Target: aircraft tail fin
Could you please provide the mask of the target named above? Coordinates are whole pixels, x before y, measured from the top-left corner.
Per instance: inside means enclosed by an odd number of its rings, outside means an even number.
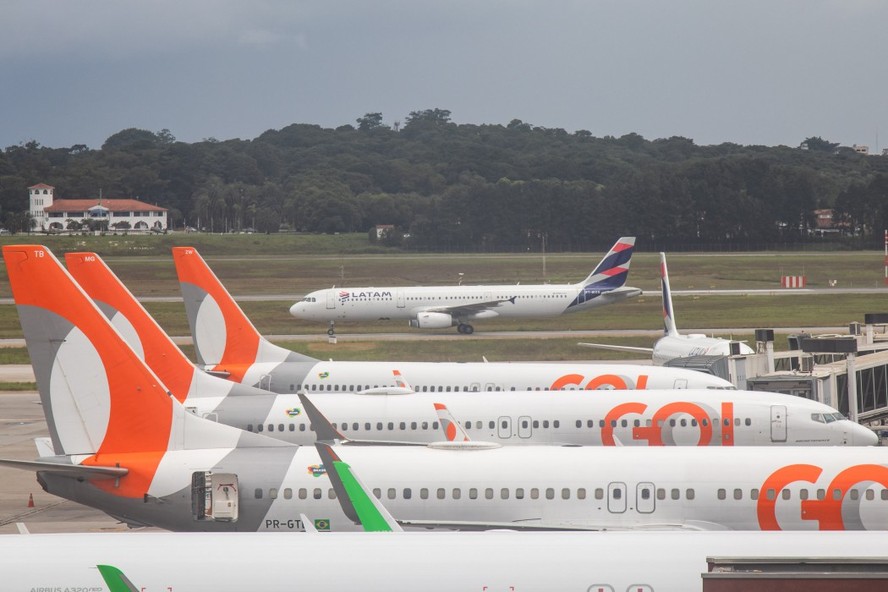
[[[198,361],[203,366],[227,374],[230,380],[241,381],[250,365],[259,362],[317,362],[314,358],[275,346],[262,337],[246,315],[194,247],[174,247],[172,251]]]
[[[52,449],[58,456],[77,457],[80,464],[98,468],[120,466],[120,455],[137,452],[143,469],[135,477],[130,473],[115,491],[120,495],[140,496],[145,492],[162,457],[169,450],[196,448],[231,448],[259,441],[255,436],[230,427],[201,419],[189,413],[173,399],[160,379],[150,370],[48,249],[39,245],[6,245],[2,251],[52,440]],[[276,446],[279,441],[261,437],[262,445]]]
[[[434,407],[438,416],[441,427],[445,435],[446,441],[451,442],[467,442],[471,441],[470,437],[454,418],[448,408],[443,403],[434,403]]]
[[[627,281],[631,259],[636,241],[636,237],[620,237],[592,272],[582,283],[583,287],[601,290],[612,290],[623,286]]]
[[[246,395],[267,394],[267,392],[207,374],[198,370],[101,258],[96,253],[67,253],[65,259],[69,272],[103,312],[135,351],[158,376],[180,403],[188,398],[205,397],[221,398],[230,395]]]
[[[672,299],[665,253],[660,251],[660,259],[661,267],[660,272],[661,278],[662,300],[664,323],[664,334],[670,336],[678,336],[679,334],[675,321]]]
[[[138,592],[141,588],[137,588],[121,570],[113,566],[107,565],[97,565],[100,574],[111,592]]]
[[[362,525],[364,530],[368,532],[397,532],[403,530],[398,523],[381,503],[361,481],[351,467],[340,458],[330,445],[318,442],[316,447],[344,513],[355,523]]]

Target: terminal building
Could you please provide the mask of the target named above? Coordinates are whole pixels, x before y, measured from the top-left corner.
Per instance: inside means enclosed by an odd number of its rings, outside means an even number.
[[[756,354],[740,355],[738,346],[734,355],[683,358],[670,361],[666,365],[690,368],[708,372],[731,381],[737,388],[790,394],[818,401],[835,408],[851,419],[874,428],[888,425],[888,314],[865,314],[863,324],[856,322],[849,324],[849,335],[825,335],[815,336],[804,334],[788,336],[789,351],[774,352],[774,332],[770,330],[756,330]]]
[[[84,199],[55,199],[53,186],[41,183],[28,188],[30,204],[29,209],[35,230],[46,232],[63,232],[83,229],[84,223],[90,228],[98,228],[109,231],[164,232],[168,229],[168,209],[133,199],[88,198]]]

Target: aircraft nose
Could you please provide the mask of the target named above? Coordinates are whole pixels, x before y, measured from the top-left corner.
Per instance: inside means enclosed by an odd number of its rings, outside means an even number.
[[[293,316],[299,318],[300,316],[300,303],[297,302],[292,305],[289,309],[289,313]]]
[[[879,438],[874,431],[864,426],[855,423],[851,432],[852,437],[851,440],[854,445],[861,446],[876,446],[879,442]]]

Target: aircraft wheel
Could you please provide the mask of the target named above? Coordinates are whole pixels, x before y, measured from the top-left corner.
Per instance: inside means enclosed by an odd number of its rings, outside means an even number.
[[[468,335],[473,333],[474,329],[471,325],[462,323],[464,324],[462,324],[458,325],[458,332]]]
[[[328,336],[333,336],[335,335],[335,331],[333,328],[329,328],[327,331]]]

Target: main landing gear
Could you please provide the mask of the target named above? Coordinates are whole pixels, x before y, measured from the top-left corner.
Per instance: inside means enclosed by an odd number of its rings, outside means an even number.
[[[459,323],[457,326],[457,331],[462,334],[470,335],[475,331],[472,325],[465,323]]]

